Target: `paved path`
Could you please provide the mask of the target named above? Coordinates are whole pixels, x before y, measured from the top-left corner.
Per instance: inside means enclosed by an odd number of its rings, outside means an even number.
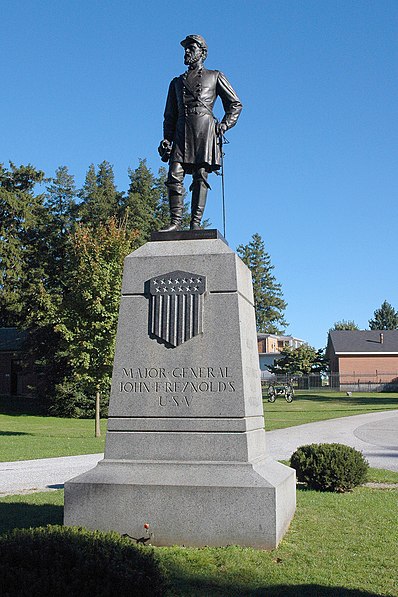
[[[284,429],[267,432],[267,448],[275,460],[287,460],[299,446],[311,443],[330,443],[335,442],[349,445],[362,452],[372,467],[386,469],[398,472],[398,410],[359,415],[305,424]]]
[[[28,493],[36,491],[45,491],[62,488],[65,481],[74,477],[96,466],[97,462],[103,458],[103,454],[92,454],[88,455],[41,459],[0,463],[0,496],[10,495],[20,493]]]
[[[341,418],[313,423],[267,432],[266,437],[268,451],[273,458],[279,460],[287,460],[298,446],[310,443],[335,442],[346,444],[361,450],[373,467],[398,471],[398,410],[389,411]],[[0,496],[62,488],[65,481],[93,468],[103,457],[103,453],[89,455],[0,463]]]

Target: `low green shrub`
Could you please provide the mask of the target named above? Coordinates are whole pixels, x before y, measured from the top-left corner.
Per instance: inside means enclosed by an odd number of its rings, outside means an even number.
[[[72,418],[94,418],[95,414],[95,393],[87,387],[84,383],[67,379],[56,385],[53,400],[48,412],[54,416]],[[100,406],[100,414],[101,418],[106,418],[108,413],[109,391],[101,393]]]
[[[166,587],[165,579],[154,556],[152,548],[135,546],[130,540],[112,532],[106,533],[74,527],[49,526],[30,529],[15,530],[0,537],[0,578],[1,594],[5,597],[78,597],[93,596],[97,597],[158,596],[165,595]]]
[[[290,461],[290,466],[296,470],[297,480],[306,483],[310,488],[322,491],[345,492],[365,482],[369,465],[362,453],[346,445],[335,443],[312,444],[299,447],[292,455]]]

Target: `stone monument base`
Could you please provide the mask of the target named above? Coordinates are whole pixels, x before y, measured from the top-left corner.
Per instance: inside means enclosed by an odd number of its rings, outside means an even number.
[[[153,463],[101,461],[94,469],[68,482],[65,487],[65,524],[83,526],[90,529],[114,530],[137,538],[143,536],[143,524],[148,523],[153,534],[151,543],[160,547],[175,544],[190,546],[223,546],[235,544],[263,549],[274,549],[283,536],[295,511],[295,476],[293,470],[270,459],[266,459],[257,463],[232,462],[228,463]]]
[[[149,523],[154,545],[221,546],[233,544],[270,549],[275,548],[289,525],[295,509],[295,471],[267,457],[264,426],[261,382],[250,271],[215,230],[158,234],[149,242],[126,258],[123,281],[104,460],[95,469],[65,483],[65,524],[103,530],[113,530],[138,538],[143,536],[143,524]]]

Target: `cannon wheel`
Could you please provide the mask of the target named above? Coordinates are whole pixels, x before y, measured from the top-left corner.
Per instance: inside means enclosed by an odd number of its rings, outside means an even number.
[[[286,386],[285,397],[286,401],[290,404],[293,400],[294,396],[294,390],[291,384],[289,384]]]
[[[268,401],[272,403],[275,402],[276,396],[275,388],[271,385],[268,389]]]

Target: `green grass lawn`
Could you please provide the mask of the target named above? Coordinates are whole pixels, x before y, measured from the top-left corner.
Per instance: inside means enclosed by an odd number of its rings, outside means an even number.
[[[278,548],[270,552],[235,546],[223,548],[186,548],[182,547],[154,548],[171,581],[170,595],[211,597],[215,596],[310,597],[369,597],[377,595],[398,596],[397,571],[398,565],[396,548],[398,539],[396,513],[398,490],[384,489],[371,489],[363,487],[346,494],[322,493],[299,489],[297,493],[297,511],[290,528]],[[0,499],[0,533],[10,528],[62,523],[63,491],[15,496]]]
[[[398,393],[354,393],[349,397],[343,392],[333,392],[325,391],[313,392],[297,391],[292,403],[287,403],[283,397],[277,397],[275,403],[269,403],[265,396],[263,401],[265,422],[265,427],[267,431],[323,420],[387,410],[392,409],[398,409]]]
[[[398,596],[397,572],[398,566],[397,550],[398,534],[397,516],[398,488],[376,489],[361,487],[348,494],[333,494],[297,489],[297,511],[290,528],[279,547],[271,552],[238,547],[194,549],[182,547],[154,548],[171,581],[170,596],[205,596],[312,597],[347,597]],[[103,450],[106,421],[102,421],[102,438],[94,438],[94,422],[90,420],[60,419],[43,415],[30,405],[10,405],[0,400],[0,461],[100,452]],[[360,394],[347,397],[341,393],[328,393],[307,394],[302,391],[290,405],[280,398],[273,404],[265,402],[266,429],[275,429],[313,421],[398,408],[398,394]],[[4,497],[0,499],[0,533],[10,529],[63,523],[63,491]],[[371,468],[369,472],[369,481],[398,484],[398,473]]]
[[[398,484],[398,472],[390,471],[390,470],[371,468],[371,466],[368,470],[368,477],[367,481],[375,483],[394,483]]]
[[[94,453],[101,453],[104,449],[106,420],[101,421],[102,438],[94,438],[94,420],[65,419],[43,416],[41,407],[33,402],[19,399],[10,400],[0,397],[0,462]],[[264,399],[264,410],[266,430],[288,427],[305,423],[339,417],[398,408],[398,393],[382,393],[354,394],[348,398],[344,393],[330,392],[307,393],[298,391],[294,400],[290,405],[280,396],[273,405]]]
[[[63,456],[68,456],[103,452],[105,439],[106,421],[101,421],[101,438],[94,438],[94,420],[61,419],[53,417],[23,416],[0,415],[0,462]]]
[[[106,420],[101,420],[101,438],[95,438],[95,426],[93,420],[75,419],[67,419],[43,416],[43,407],[32,400],[0,398],[0,462],[34,459],[48,457],[67,456],[102,452],[104,448],[106,425]]]
[[[18,417],[17,421],[15,417],[0,415],[0,462],[5,462],[17,460],[30,460],[38,458],[51,458],[57,456],[76,456],[80,454],[95,454],[104,451],[106,421],[101,421],[102,437],[98,438],[94,437],[94,422],[86,420],[66,419],[58,419],[54,417]]]

